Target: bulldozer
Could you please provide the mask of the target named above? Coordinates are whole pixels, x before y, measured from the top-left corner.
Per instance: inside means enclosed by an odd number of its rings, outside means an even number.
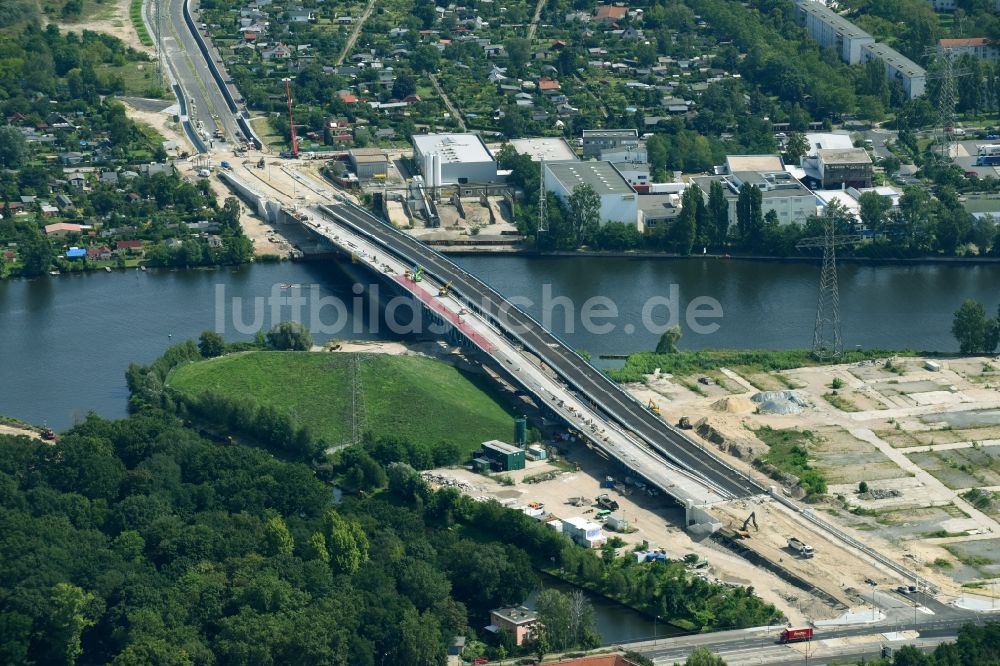
[[[759,531],[759,529],[754,512],[752,512],[743,523],[741,528],[734,530],[737,536],[744,539],[750,538],[751,535],[747,527],[752,524],[755,531]]]
[[[659,416],[661,412],[659,405],[655,403],[651,398],[648,402],[647,407],[653,414]]]

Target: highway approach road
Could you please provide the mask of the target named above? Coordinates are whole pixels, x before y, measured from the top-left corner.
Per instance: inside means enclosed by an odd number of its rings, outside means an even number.
[[[209,137],[205,142],[210,148],[215,129],[222,129],[229,142],[241,135],[236,120],[210,71],[207,63],[183,16],[183,5],[186,0],[150,0],[145,6],[151,8],[154,2],[160,3],[161,38],[165,59],[174,80],[180,87],[185,98],[183,108],[191,119],[192,126],[196,127],[199,120]],[[150,8],[147,15],[151,20],[156,16]],[[200,22],[197,13],[192,12],[196,25]]]

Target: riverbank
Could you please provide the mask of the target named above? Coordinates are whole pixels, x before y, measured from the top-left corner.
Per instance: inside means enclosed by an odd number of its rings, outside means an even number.
[[[535,249],[506,246],[499,248],[441,245],[434,248],[442,254],[473,257],[484,256],[513,256],[540,259],[595,258],[610,259],[659,260],[685,260],[704,259],[730,261],[734,260],[775,263],[821,263],[822,255],[800,256],[778,256],[736,253],[714,253],[683,255],[675,253],[650,251],[592,251],[588,250],[543,252]],[[942,257],[932,256],[899,258],[885,257],[862,257],[838,254],[837,263],[876,266],[963,265],[1000,265],[1000,257]]]

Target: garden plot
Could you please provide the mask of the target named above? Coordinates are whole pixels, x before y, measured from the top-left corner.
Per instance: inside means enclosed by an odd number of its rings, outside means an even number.
[[[836,484],[868,482],[909,476],[873,445],[858,439],[842,428],[838,427],[825,427],[817,430],[818,436],[810,446],[811,452],[815,457],[814,465],[829,483]]]
[[[995,425],[958,429],[947,425],[948,414],[935,413],[922,416],[915,419],[902,419],[897,422],[878,424],[873,427],[877,435],[895,448],[902,448],[971,442],[983,442],[989,440],[1000,439],[1000,426]],[[974,414],[977,412],[954,412],[950,414]]]
[[[947,534],[962,533],[975,527],[967,514],[953,504],[937,506],[911,505],[882,510],[868,509],[853,511],[843,518],[849,526],[862,531],[878,531],[880,535],[891,541],[904,540],[919,540]]]
[[[790,383],[816,397],[818,403],[820,397],[844,411],[870,411],[885,409],[888,405],[881,396],[866,384],[861,384],[856,376],[842,368],[832,372],[826,368],[801,368],[781,373]],[[830,400],[834,392],[838,399]]]
[[[958,489],[1000,485],[1000,447],[969,447],[958,449],[912,453],[908,455],[910,460],[925,470],[951,489]]]
[[[938,414],[928,414],[920,417],[920,421],[927,424],[943,423],[948,428],[961,430],[978,429],[996,427],[1000,430],[1000,409],[988,409],[986,410],[947,412]]]
[[[1000,539],[983,539],[963,541],[946,545],[945,549],[954,556],[957,561],[947,573],[955,580],[959,582],[966,582],[983,578],[992,578],[1000,576]]]
[[[969,359],[967,360],[953,360],[948,362],[948,368],[963,379],[974,384],[986,384],[993,383],[1000,384],[1000,363],[983,359]]]

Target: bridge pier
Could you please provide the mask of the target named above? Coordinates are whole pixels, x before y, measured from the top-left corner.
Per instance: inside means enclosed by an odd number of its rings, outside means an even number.
[[[721,522],[715,516],[708,512],[704,506],[696,506],[692,500],[688,499],[685,503],[685,523],[687,530],[693,533],[707,536],[722,528]]]

